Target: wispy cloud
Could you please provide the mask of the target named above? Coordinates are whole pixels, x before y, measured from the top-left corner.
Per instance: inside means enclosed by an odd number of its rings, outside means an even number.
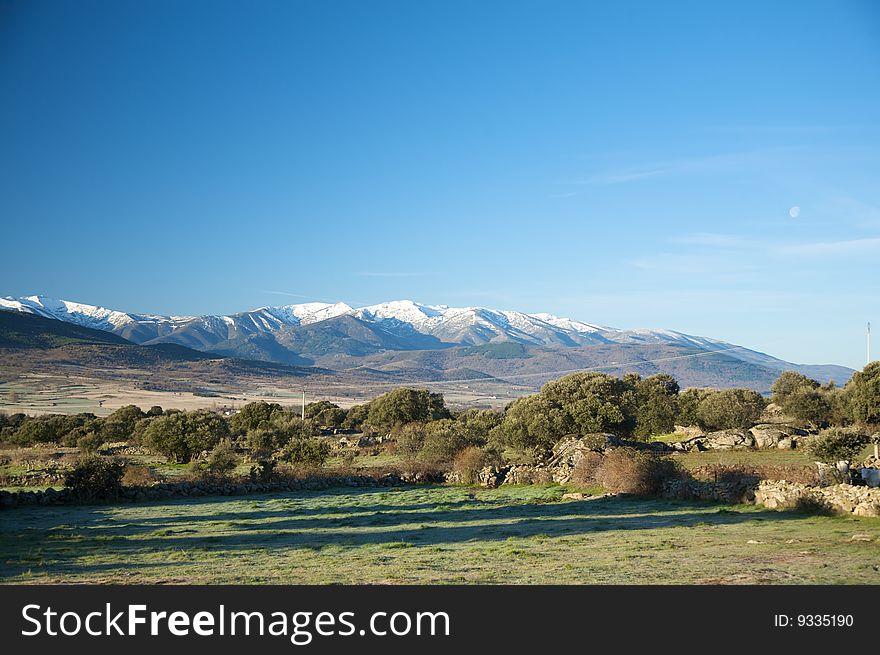
[[[728,248],[739,248],[751,246],[752,242],[738,235],[719,233],[693,233],[670,238],[668,242],[679,244],[707,247]]]
[[[260,293],[283,296],[288,297],[298,298],[316,301],[321,302],[326,302],[326,300],[307,295],[298,294],[285,291],[269,290],[261,290]]]
[[[867,254],[880,254],[880,238],[876,237],[846,240],[814,242],[779,246],[774,248],[775,252],[788,255],[844,255]]]
[[[835,212],[843,215],[857,224],[862,227],[876,227],[880,226],[880,207],[849,196],[840,196],[832,198],[832,207]]]
[[[357,273],[357,276],[362,277],[391,278],[425,277],[430,276],[439,275],[439,273],[433,272],[391,272],[369,271],[362,271]]]
[[[691,175],[730,169],[752,163],[765,156],[791,149],[775,148],[710,155],[654,162],[645,165],[620,169],[603,173],[598,173],[575,183],[582,185],[603,185],[618,184],[652,178],[680,175]]]

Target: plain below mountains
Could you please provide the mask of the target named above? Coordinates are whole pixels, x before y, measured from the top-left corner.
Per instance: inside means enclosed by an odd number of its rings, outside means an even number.
[[[621,330],[551,315],[482,308],[461,308],[396,301],[356,309],[343,303],[308,303],[262,308],[230,315],[174,316],[129,313],[76,302],[33,296],[0,299],[0,309],[62,322],[72,329],[81,328],[100,331],[113,338],[148,347],[181,347],[188,351],[297,367],[318,367],[357,374],[393,376],[403,383],[450,381],[469,382],[492,378],[534,388],[548,380],[576,370],[596,370],[618,374],[634,371],[644,374],[669,372],[684,386],[747,386],[765,392],[782,370],[796,370],[821,381],[846,382],[853,370],[835,365],[798,365],[724,341],[667,330]]]

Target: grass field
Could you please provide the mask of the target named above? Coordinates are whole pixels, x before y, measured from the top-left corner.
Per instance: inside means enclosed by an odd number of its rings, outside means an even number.
[[[3,582],[176,583],[880,583],[880,520],[770,512],[753,507],[621,498],[561,502],[563,487],[507,487],[495,490],[441,486],[300,493],[284,495],[194,499],[160,503],[70,507],[24,507],[0,511],[0,578]]]

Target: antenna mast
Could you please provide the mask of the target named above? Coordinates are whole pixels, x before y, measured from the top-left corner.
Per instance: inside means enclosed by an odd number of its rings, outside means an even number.
[[[869,321],[867,324],[867,363],[870,364],[871,362],[871,325]]]

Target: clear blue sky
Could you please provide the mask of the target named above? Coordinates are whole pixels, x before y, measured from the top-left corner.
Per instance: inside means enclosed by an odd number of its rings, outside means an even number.
[[[864,322],[874,319],[880,350],[880,6],[877,2],[371,2],[3,1],[0,14],[0,295],[39,293],[127,310],[163,313],[225,313],[316,298],[359,305],[393,299],[550,312],[618,327],[666,327],[740,343],[794,361],[864,365]]]

